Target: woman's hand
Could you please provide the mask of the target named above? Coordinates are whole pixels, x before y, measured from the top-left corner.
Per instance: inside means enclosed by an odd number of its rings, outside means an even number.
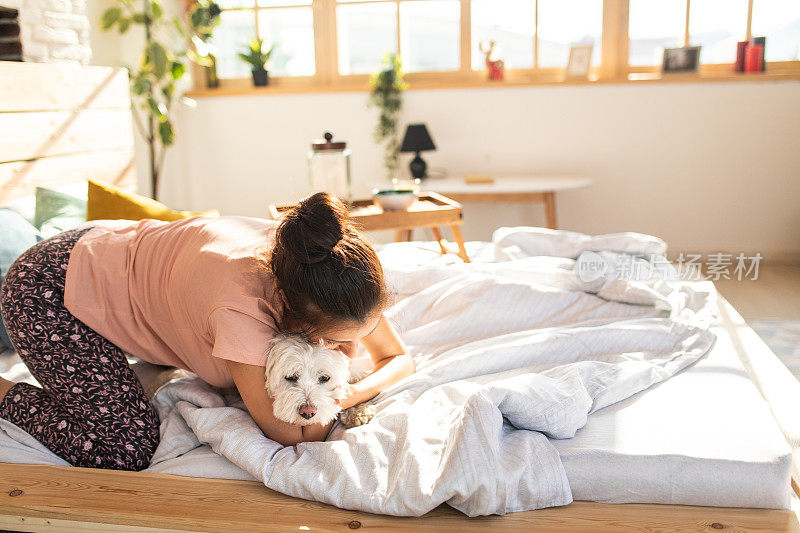
[[[350,384],[347,398],[341,402],[343,410],[368,400],[372,398],[387,388],[414,372],[414,363],[405,346],[394,328],[383,314],[378,324],[374,331],[360,340],[370,354],[374,365],[373,372],[358,382]]]
[[[356,404],[352,403],[353,395],[353,389],[352,384],[345,384],[344,396],[345,396],[342,400],[338,400],[337,403],[341,408],[342,411]]]

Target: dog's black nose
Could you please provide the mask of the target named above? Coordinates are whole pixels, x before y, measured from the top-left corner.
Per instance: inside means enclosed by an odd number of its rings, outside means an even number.
[[[316,408],[308,404],[304,404],[299,407],[298,412],[304,419],[308,420],[315,416],[316,412]]]

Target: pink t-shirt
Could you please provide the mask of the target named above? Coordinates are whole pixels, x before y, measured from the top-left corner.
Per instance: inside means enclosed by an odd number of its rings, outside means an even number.
[[[103,221],[80,238],[70,256],[66,277],[64,304],[74,316],[121,349],[146,361],[191,370],[208,383],[221,387],[234,385],[225,360],[257,365],[265,365],[269,340],[276,334],[282,311],[274,277],[263,262],[273,245],[277,223],[269,220],[229,216],[216,218],[195,217],[168,223],[154,220],[130,221]]]

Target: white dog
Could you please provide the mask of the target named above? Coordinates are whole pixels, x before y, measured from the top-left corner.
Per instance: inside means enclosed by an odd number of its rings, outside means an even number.
[[[346,397],[347,384],[359,378],[359,374],[364,374],[364,369],[351,367],[350,359],[339,351],[326,348],[322,343],[310,344],[303,335],[279,334],[272,340],[266,366],[266,389],[273,401],[273,411],[276,418],[297,425],[326,424],[336,418],[341,410],[340,401]],[[372,405],[360,404],[344,411],[342,415],[342,422],[348,428],[367,423],[373,416]]]

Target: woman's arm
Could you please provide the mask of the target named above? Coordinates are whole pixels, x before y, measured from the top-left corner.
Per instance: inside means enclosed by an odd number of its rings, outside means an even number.
[[[272,401],[265,388],[265,367],[245,364],[228,360],[227,365],[239,392],[249,412],[265,436],[285,446],[292,446],[304,441],[323,441],[327,436],[333,423],[302,426],[290,424],[274,417]],[[351,385],[349,397],[342,401],[342,410],[370,399],[393,384],[414,372],[414,364],[398,334],[386,317],[382,316],[374,331],[360,340],[373,358],[374,371],[363,379]]]
[[[374,364],[374,371],[358,382],[351,384],[349,397],[342,402],[342,408],[344,409],[368,400],[372,398],[390,386],[413,373],[415,369],[411,356],[407,354],[405,346],[393,326],[383,314],[378,324],[374,331],[360,340],[370,354]]]
[[[265,388],[265,368],[261,366],[245,364],[228,360],[227,365],[239,392],[250,414],[265,436],[285,446],[294,446],[300,442],[311,441],[321,441],[326,438],[332,425],[333,421],[325,425],[317,424],[302,426],[287,423],[276,418],[273,414],[273,408],[272,401]]]

